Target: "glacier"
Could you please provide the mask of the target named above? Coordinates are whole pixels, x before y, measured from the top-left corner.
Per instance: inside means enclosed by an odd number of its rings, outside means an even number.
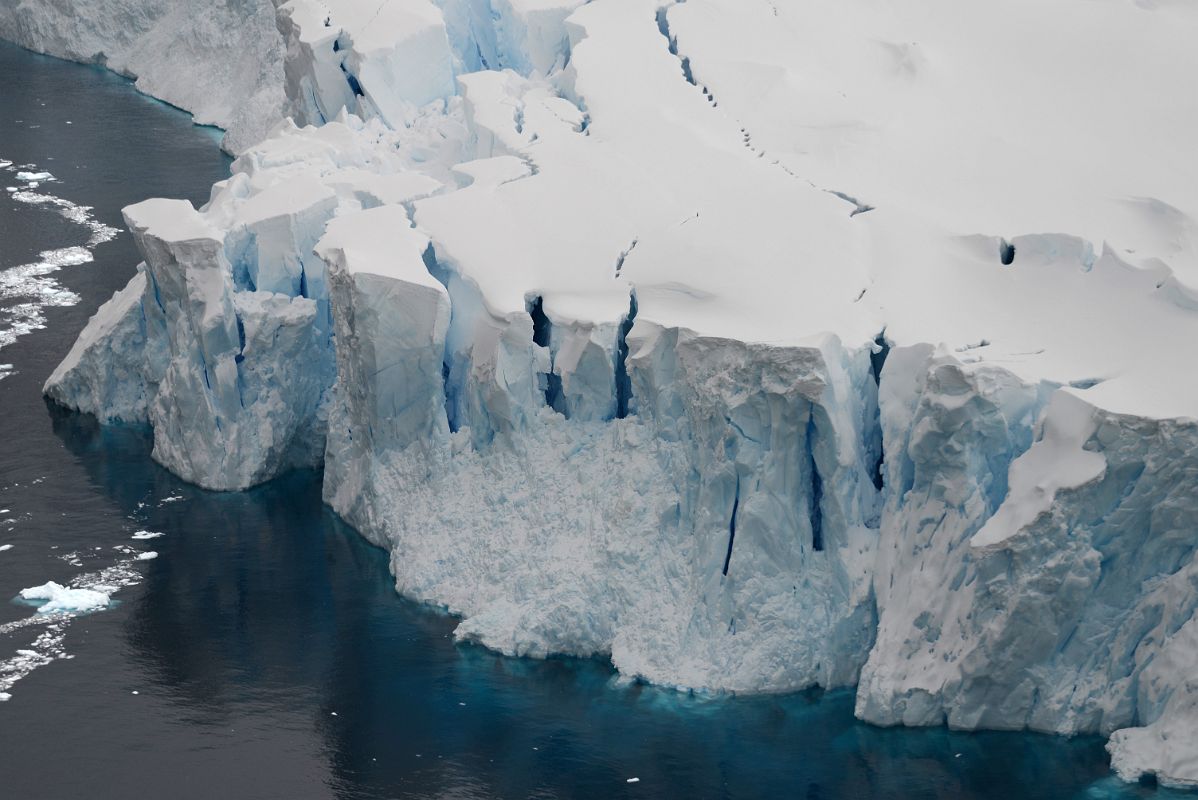
[[[101,307],[44,389],[56,402],[103,419],[149,423],[158,462],[207,489],[241,490],[298,466],[324,465],[324,501],[389,553],[397,591],[460,615],[456,637],[515,655],[606,655],[624,677],[700,692],[759,692],[856,685],[858,716],[873,723],[1109,734],[1113,768],[1125,779],[1198,786],[1198,500],[1198,378],[1183,366],[1198,328],[1198,100],[1184,82],[1198,67],[1198,12],[1183,3],[1075,0],[972,6],[929,0],[884,13],[865,0],[820,5],[809,0],[402,0],[295,0],[218,7],[275,22],[275,34],[247,43],[245,25],[206,54],[212,76],[244,57],[275,65],[280,96],[267,136],[239,145],[231,174],[199,209],[184,201],[148,200],[124,211],[144,261],[129,285]],[[0,36],[30,30],[30,16],[0,5]],[[217,101],[260,85],[249,79],[196,89]]]

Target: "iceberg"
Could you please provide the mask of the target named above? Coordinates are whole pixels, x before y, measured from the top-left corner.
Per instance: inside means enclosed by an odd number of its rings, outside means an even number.
[[[19,597],[24,601],[31,601],[36,604],[39,613],[48,614],[59,612],[84,612],[97,610],[108,607],[110,600],[109,594],[98,590],[83,588],[68,588],[51,581],[43,585],[20,590]]]
[[[858,716],[873,723],[1109,734],[1113,768],[1128,781],[1149,773],[1165,784],[1198,784],[1198,697],[1191,676],[1198,616],[1198,378],[1182,365],[1198,329],[1198,177],[1192,156],[1198,105],[1180,77],[1198,71],[1198,11],[1183,4],[1028,0],[966,10],[942,0],[883,16],[867,1],[742,3],[737,0],[416,0],[389,4],[292,0],[278,5],[287,118],[244,149],[204,206],[154,199],[125,209],[144,263],[129,285],[98,311],[44,389],[57,402],[104,419],[149,422],[157,461],[208,489],[244,489],[296,466],[324,464],[324,501],[389,554],[398,591],[461,616],[455,636],[515,655],[605,654],[623,675],[696,692],[756,692],[856,685]]]

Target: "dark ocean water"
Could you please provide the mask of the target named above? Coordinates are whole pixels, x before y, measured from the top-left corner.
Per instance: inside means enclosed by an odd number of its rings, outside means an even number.
[[[0,553],[0,680],[8,676],[10,700],[0,703],[0,798],[367,798],[408,797],[965,798],[1165,797],[1164,793],[1111,779],[1101,739],[877,728],[853,720],[851,692],[707,700],[615,681],[609,665],[594,660],[513,660],[452,641],[453,619],[401,599],[393,591],[384,553],[368,545],[320,504],[320,474],[296,473],[244,494],[213,494],[186,485],[152,463],[147,430],[105,426],[46,404],[39,389],[96,306],[130,278],[138,258],[127,233],[93,247],[94,261],[45,272],[32,301],[19,282],[0,283],[0,312],[33,302],[45,325],[0,350],[7,377],[0,378],[0,545],[13,545]],[[128,82],[97,69],[55,61],[0,44],[0,159],[14,162],[0,180],[22,188],[15,170],[26,163],[57,177],[32,190],[92,208],[91,219],[119,228],[121,206],[158,194],[204,201],[211,183],[228,174],[215,132],[192,126],[184,114],[137,94]],[[95,229],[62,217],[62,205],[22,202],[7,194],[0,198],[0,271],[45,262],[39,252],[86,246]],[[109,609],[44,625],[27,605],[6,602],[26,587],[114,570],[126,584]],[[146,542],[130,539],[140,529],[164,534]],[[148,549],[159,557],[135,562],[133,554]]]

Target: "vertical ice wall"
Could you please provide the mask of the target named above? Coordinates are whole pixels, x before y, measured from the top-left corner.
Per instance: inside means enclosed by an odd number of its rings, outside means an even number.
[[[137,89],[191,112],[199,124],[214,125],[227,130],[223,147],[238,154],[264,137],[280,118],[285,99],[283,84],[284,47],[276,27],[274,6],[270,0],[231,0],[227,2],[173,2],[161,0],[96,0],[89,2],[46,2],[42,0],[0,0],[0,37],[41,53],[86,63],[95,63],[135,80]]]
[[[320,434],[315,410],[322,392],[321,357],[316,325],[317,303],[311,299],[264,291],[233,292],[232,270],[225,256],[220,237],[186,201],[151,200],[125,209],[126,221],[147,261],[144,306],[151,301],[165,318],[167,362],[148,412],[155,434],[154,458],[186,479],[213,488],[242,487],[263,481],[288,467],[315,463],[320,451],[311,444]]]
[[[1198,469],[1194,453],[1198,428],[1188,421],[1147,419],[1101,411],[1067,390],[1025,384],[1002,370],[961,368],[918,347],[891,353],[880,401],[886,436],[887,499],[874,581],[880,618],[877,639],[858,688],[857,714],[872,723],[1034,730],[1067,734],[1117,731],[1110,745],[1116,770],[1131,780],[1146,771],[1174,784],[1192,781],[1192,750],[1169,737],[1198,723],[1189,669],[1179,666],[1193,651],[1191,630],[1197,605],[1198,544],[1193,527],[1198,508],[1187,487]],[[919,361],[929,366],[922,379]]]

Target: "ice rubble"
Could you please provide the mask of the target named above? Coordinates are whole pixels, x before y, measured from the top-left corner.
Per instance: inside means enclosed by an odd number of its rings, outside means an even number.
[[[980,7],[935,0],[885,14],[869,3],[618,0],[417,0],[388,4],[292,0],[279,6],[290,121],[243,154],[204,208],[155,199],[125,211],[146,265],[94,318],[45,390],[60,402],[105,418],[149,421],[159,462],[205,487],[240,488],[324,458],[326,502],[390,553],[398,590],[462,614],[458,635],[513,654],[608,653],[624,675],[697,690],[768,691],[859,683],[857,714],[876,723],[1110,732],[1115,767],[1125,778],[1151,772],[1167,783],[1198,783],[1198,704],[1192,680],[1197,582],[1198,377],[1183,365],[1198,327],[1198,168],[1190,147],[1198,128],[1198,99],[1173,77],[1195,73],[1198,12],[1184,5],[1082,0]]]

